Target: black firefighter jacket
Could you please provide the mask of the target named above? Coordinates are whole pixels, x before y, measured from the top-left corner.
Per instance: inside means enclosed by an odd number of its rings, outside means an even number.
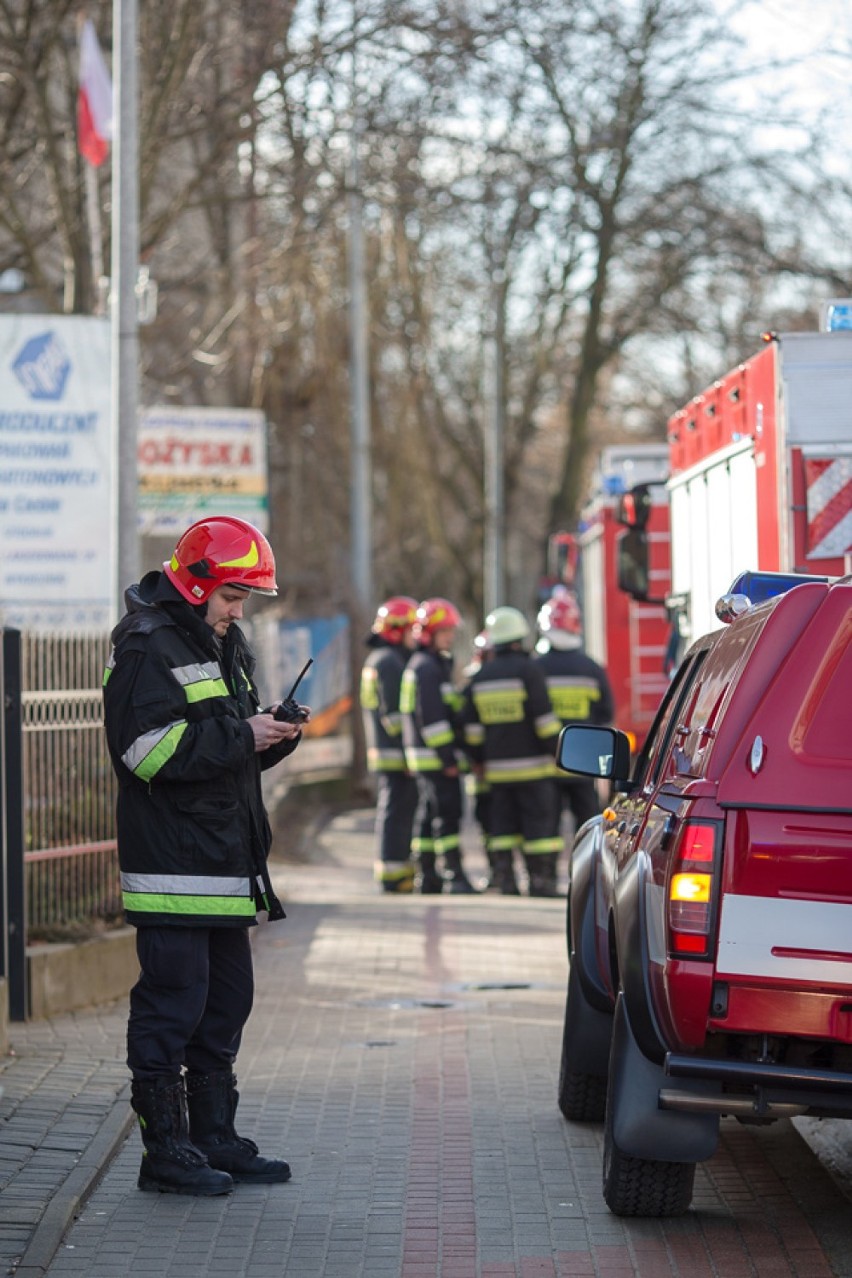
[[[112,631],[113,649],[104,677],[105,727],[111,758],[118,779],[117,830],[123,901],[128,922],[138,925],[246,926],[255,923],[257,909],[268,909],[270,918],[284,917],[273,891],[265,864],[272,836],[262,801],[260,773],[293,751],[299,738],[255,753],[253,732],[245,720],[260,709],[253,673],[255,660],[242,632],[233,623],[221,643],[196,608],[184,601],[162,572],[152,572],[126,593],[127,614]]]

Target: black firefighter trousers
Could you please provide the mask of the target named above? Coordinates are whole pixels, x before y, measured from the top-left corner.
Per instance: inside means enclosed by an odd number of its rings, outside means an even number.
[[[145,926],[137,928],[136,945],[141,974],[131,991],[127,1039],[128,1065],[135,1081],[178,1077],[183,1066],[195,1074],[232,1069],[253,1001],[254,987],[252,952],[247,927],[169,926]]]

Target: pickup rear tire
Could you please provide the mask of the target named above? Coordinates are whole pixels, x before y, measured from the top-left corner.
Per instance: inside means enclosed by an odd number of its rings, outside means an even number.
[[[581,1122],[600,1122],[604,1120],[607,1086],[606,1074],[611,1017],[607,1017],[589,1004],[582,990],[576,958],[570,967],[565,1013],[557,1097],[560,1110],[567,1120]],[[598,1052],[600,1072],[590,1072],[588,1054],[595,1041],[604,1039]]]
[[[636,1158],[621,1152],[613,1139],[611,1112],[608,1108],[604,1127],[603,1194],[610,1211],[619,1216],[664,1218],[683,1214],[689,1208],[693,1194],[695,1164]]]
[[[639,1054],[624,1005],[623,995],[619,993],[614,1016],[613,1039],[604,1127],[603,1176],[603,1196],[613,1215],[662,1218],[684,1214],[692,1200],[696,1162],[660,1160],[630,1155],[618,1146],[615,1136],[616,1127],[623,1131],[650,1106],[656,1110],[656,1093],[663,1076],[657,1077],[658,1067]],[[631,1089],[619,1085],[625,1074],[635,1084]]]

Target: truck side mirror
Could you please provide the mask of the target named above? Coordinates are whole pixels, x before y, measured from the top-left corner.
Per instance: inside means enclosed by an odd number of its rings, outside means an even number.
[[[630,742],[626,734],[613,728],[584,725],[569,725],[561,730],[556,753],[556,761],[560,769],[600,778],[613,778],[617,781],[623,781],[630,776]]]
[[[642,483],[635,486],[619,497],[616,507],[615,518],[618,523],[632,529],[644,529],[647,525],[651,512],[652,504],[649,483]]]
[[[620,590],[639,601],[647,601],[649,597],[649,548],[647,532],[638,528],[630,528],[620,539],[617,546],[617,583]]]

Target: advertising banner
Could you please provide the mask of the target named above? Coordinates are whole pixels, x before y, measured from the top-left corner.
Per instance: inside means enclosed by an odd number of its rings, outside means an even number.
[[[91,317],[0,315],[0,625],[35,630],[102,629],[112,623],[116,549],[112,532],[112,449],[110,421],[110,341],[108,320]]]
[[[266,421],[260,410],[187,407],[154,407],[140,412],[138,439],[139,506],[140,531],[143,535],[177,536],[192,522],[212,513],[244,518],[266,533],[268,527]]]

